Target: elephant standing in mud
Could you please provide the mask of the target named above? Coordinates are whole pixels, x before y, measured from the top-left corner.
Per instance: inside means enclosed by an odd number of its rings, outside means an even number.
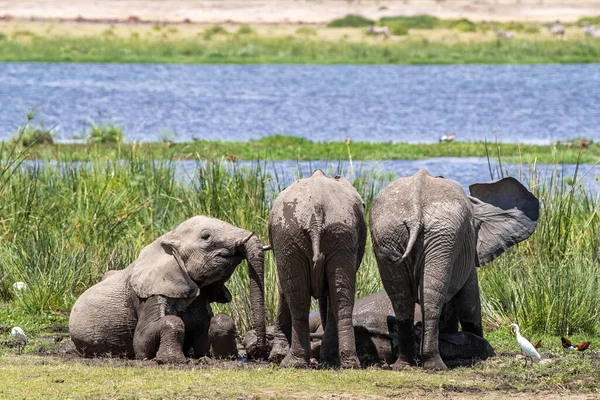
[[[374,250],[383,284],[395,311],[399,336],[399,356],[393,367],[398,369],[414,362],[413,316],[415,303],[421,304],[423,326],[420,352],[423,367],[429,369],[446,369],[438,348],[439,321],[444,305],[451,301],[462,330],[482,337],[481,308],[477,274],[477,268],[488,263],[512,246],[528,238],[534,232],[539,215],[539,203],[536,197],[514,178],[505,178],[495,182],[470,185],[471,196],[467,196],[457,182],[433,176],[421,169],[414,176],[397,179],[381,191],[374,199],[370,213],[371,235]]]
[[[367,231],[363,199],[346,178],[330,178],[318,169],[308,178],[298,180],[279,194],[270,212],[268,225],[270,242],[272,246],[279,276],[279,301],[274,343],[269,359],[273,362],[281,361],[282,366],[303,367],[308,365],[310,358],[309,316],[311,297],[318,298],[322,320],[325,330],[321,352],[321,361],[328,365],[356,368],[360,366],[356,353],[354,333],[352,325],[352,312],[354,304],[356,273],[364,254]]]
[[[210,345],[209,331],[213,314],[209,302],[228,302],[232,298],[224,284],[232,275],[237,265],[245,258],[248,262],[250,289],[250,298],[254,326],[258,334],[258,343],[250,357],[266,358],[265,335],[264,287],[264,262],[263,247],[259,239],[253,233],[211,217],[196,216],[185,221],[173,230],[160,237],[141,251],[138,258],[125,269],[107,274],[102,281],[86,290],[75,303],[70,316],[69,329],[72,340],[80,354],[87,356],[107,354],[120,355],[142,359],[155,359],[160,362],[181,363],[186,361],[185,354],[192,351],[196,358],[208,354]],[[223,321],[224,327],[232,323]]]

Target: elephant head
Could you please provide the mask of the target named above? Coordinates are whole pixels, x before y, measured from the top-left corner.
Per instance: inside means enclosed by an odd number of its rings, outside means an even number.
[[[508,177],[497,181],[489,183],[471,185],[469,198],[473,207],[475,228],[477,233],[477,266],[482,266],[490,262],[512,246],[528,238],[535,230],[539,216],[539,200],[530,192],[515,178]]]
[[[213,297],[227,301],[232,297],[224,285],[236,268],[244,258],[248,262],[250,285],[250,301],[254,326],[258,334],[260,344],[257,348],[257,354],[251,354],[250,357],[266,357],[265,337],[264,284],[264,262],[263,247],[258,237],[253,233],[214,218],[203,216],[196,216],[185,221],[173,230],[160,237],[141,251],[137,260],[133,263],[130,278],[130,284],[137,295],[142,298],[158,295],[174,298],[196,298],[200,288],[223,293],[212,293]],[[265,352],[259,355],[258,351]]]

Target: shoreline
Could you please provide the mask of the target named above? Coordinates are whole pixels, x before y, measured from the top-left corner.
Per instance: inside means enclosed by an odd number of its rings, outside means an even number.
[[[125,159],[134,154],[150,154],[155,160],[195,160],[199,159],[235,161],[269,161],[292,160],[304,161],[331,160],[370,161],[381,160],[420,160],[445,157],[458,158],[467,158],[471,157],[497,159],[509,162],[546,164],[558,163],[571,164],[594,164],[600,162],[600,144],[588,143],[583,148],[577,148],[584,140],[544,145],[497,142],[402,143],[380,142],[315,142],[302,138],[282,136],[272,136],[261,139],[244,142],[238,141],[215,141],[201,140],[190,142],[150,142],[89,144],[79,143],[35,144],[29,147],[18,146],[19,150],[25,150],[27,159],[81,161],[91,160],[99,156],[114,159]],[[10,142],[3,142],[4,148],[10,148]]]

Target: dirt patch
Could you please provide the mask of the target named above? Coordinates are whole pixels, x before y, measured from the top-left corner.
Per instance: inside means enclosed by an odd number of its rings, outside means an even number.
[[[491,1],[463,0],[444,1],[426,0],[387,0],[374,1],[308,0],[177,0],[152,1],[130,0],[79,0],[75,2],[71,0],[0,0],[0,16],[24,19],[34,18],[75,20],[79,18],[89,19],[122,20],[134,23],[146,20],[215,23],[235,22],[242,23],[296,24],[305,23],[325,23],[350,13],[359,14],[376,19],[382,16],[428,14],[443,18],[469,18],[476,21],[489,20],[508,21],[512,20],[525,21],[551,21],[559,19],[565,22],[572,22],[583,16],[600,14],[600,3],[595,0],[495,0]]]

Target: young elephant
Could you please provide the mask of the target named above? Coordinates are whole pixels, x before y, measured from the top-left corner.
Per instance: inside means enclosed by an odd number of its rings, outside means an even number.
[[[424,369],[446,369],[438,348],[439,321],[443,306],[452,299],[454,310],[463,330],[482,337],[481,309],[476,268],[489,262],[517,243],[526,239],[534,232],[539,214],[538,199],[514,178],[505,178],[492,183],[470,185],[471,196],[467,196],[457,182],[431,176],[427,171],[421,170],[412,176],[398,179],[381,191],[373,201],[370,216],[372,242],[384,287],[390,298],[396,315],[400,337],[399,356],[393,368],[400,368],[414,362],[413,318],[414,304],[418,302],[422,306],[423,326],[420,352]]]
[[[360,366],[356,353],[352,316],[354,302],[356,272],[363,257],[366,239],[366,227],[363,201],[358,193],[346,178],[329,178],[318,169],[309,178],[298,180],[279,194],[269,215],[269,236],[276,262],[279,278],[279,304],[274,344],[269,359],[273,362],[281,360],[281,366],[306,367],[310,359],[309,315],[311,296],[318,298],[325,331],[320,359],[327,364],[353,368]]]
[[[141,251],[138,258],[125,269],[107,274],[104,279],[84,292],[75,303],[70,316],[69,327],[71,337],[80,355],[89,356],[107,353],[139,358],[155,359],[160,362],[185,362],[184,350],[193,349],[195,357],[207,354],[209,349],[209,326],[213,315],[209,303],[213,301],[226,302],[232,298],[224,285],[243,258],[248,261],[253,322],[258,334],[259,342],[252,357],[265,357],[264,270],[263,245],[254,234],[214,218],[203,216],[196,216],[184,222],[172,231],[160,237]]]

